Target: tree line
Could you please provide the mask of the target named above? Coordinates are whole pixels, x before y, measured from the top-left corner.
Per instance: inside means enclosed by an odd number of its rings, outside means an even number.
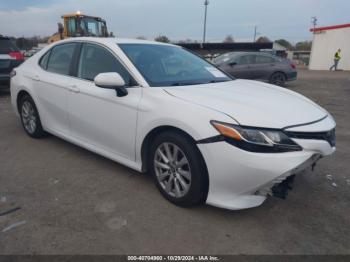
[[[49,36],[43,37],[37,36],[32,37],[20,37],[16,38],[12,37],[11,38],[21,50],[28,50],[38,46],[39,43],[47,43]],[[279,39],[274,41],[283,46],[288,50],[295,51],[310,51],[312,43],[311,41],[303,41],[293,44],[288,41],[284,39]],[[153,39],[159,42],[171,43],[171,40],[165,35],[159,35]],[[261,36],[255,41],[258,43],[273,42],[269,38],[265,36]],[[233,43],[236,41],[232,35],[227,35],[222,42],[225,43]],[[188,38],[183,40],[178,41],[178,43],[200,43],[199,41]],[[142,36],[138,36],[137,39],[141,39],[146,40],[146,37]]]
[[[49,38],[49,36],[45,37],[35,36],[31,37],[20,37],[16,38],[14,37],[10,37],[10,38],[16,45],[20,50],[29,50],[33,48],[33,47],[37,47],[39,43],[47,43]]]
[[[275,41],[274,41],[286,48],[287,50],[294,51],[311,51],[312,41],[302,41],[298,42],[295,44],[293,44],[288,41],[284,39],[279,39]],[[171,41],[167,36],[163,35],[159,35],[153,40],[160,42],[170,43]],[[261,36],[255,41],[258,43],[274,42],[269,39],[269,38],[265,36]],[[234,43],[235,41],[232,35],[228,35],[223,39],[222,43]],[[199,41],[190,39],[189,38],[187,39],[178,41],[178,43],[199,43]],[[140,39],[147,39],[144,37],[137,37]]]

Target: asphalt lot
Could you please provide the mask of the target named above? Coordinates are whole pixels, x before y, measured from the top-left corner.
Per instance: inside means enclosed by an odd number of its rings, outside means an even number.
[[[271,197],[261,207],[240,211],[229,211],[207,206],[185,209],[174,206],[165,200],[158,192],[151,179],[109,160],[52,136],[39,140],[30,139],[22,129],[10,106],[10,98],[7,92],[0,93],[0,213],[11,208],[20,207],[18,211],[0,217],[0,254],[350,254],[350,87],[350,72],[312,72],[301,70],[297,82],[288,84],[288,88],[306,95],[330,111],[337,121],[337,153],[319,162],[314,172],[308,171],[297,177],[294,189],[286,200]],[[21,225],[3,232],[1,231],[16,222],[22,222]]]

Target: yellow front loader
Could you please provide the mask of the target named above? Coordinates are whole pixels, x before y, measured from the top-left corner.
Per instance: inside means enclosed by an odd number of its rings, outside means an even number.
[[[92,37],[108,37],[109,35],[107,28],[106,21],[99,17],[84,15],[79,11],[75,13],[67,14],[62,16],[63,20],[63,24],[58,22],[58,32],[53,35],[49,38],[48,43],[52,43],[66,38],[73,37],[87,37],[85,36]]]

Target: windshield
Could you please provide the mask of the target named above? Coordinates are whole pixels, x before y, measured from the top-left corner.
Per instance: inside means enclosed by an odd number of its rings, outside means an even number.
[[[120,47],[147,81],[151,87],[156,87],[173,86],[192,85],[228,81],[233,79],[203,59],[187,51],[180,47],[168,45],[146,44],[119,44]]]
[[[104,23],[93,18],[85,17],[80,21],[80,26],[83,30],[85,32],[84,35],[87,36],[91,36],[102,37],[104,36],[102,28],[104,25]]]

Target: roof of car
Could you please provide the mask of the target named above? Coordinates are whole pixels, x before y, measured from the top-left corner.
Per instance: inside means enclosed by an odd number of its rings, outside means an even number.
[[[143,40],[138,39],[118,38],[108,37],[104,38],[100,37],[74,37],[76,38],[71,38],[59,41],[61,42],[82,41],[87,41],[101,43],[106,43],[125,44],[148,44],[167,45],[171,45],[171,44],[153,41]]]
[[[272,56],[274,55],[267,53],[263,52],[251,51],[253,52],[249,51],[233,51],[235,52],[231,52],[223,54],[217,57],[217,58],[222,57],[235,57],[243,55],[263,55]]]

